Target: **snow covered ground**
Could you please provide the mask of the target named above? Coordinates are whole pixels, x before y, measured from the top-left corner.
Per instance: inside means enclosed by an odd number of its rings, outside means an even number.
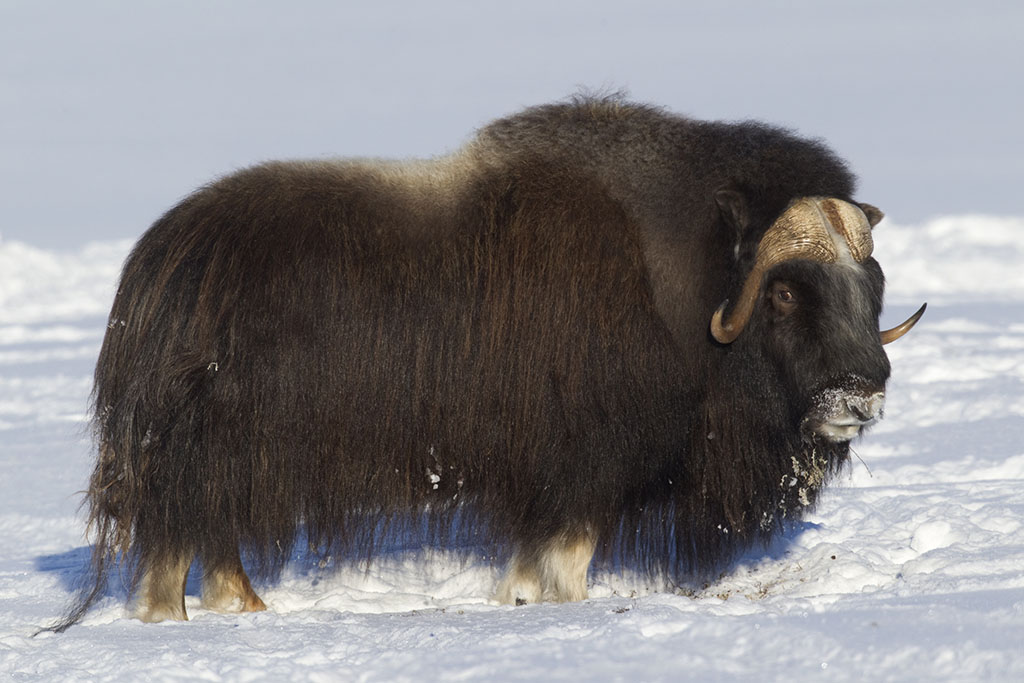
[[[78,507],[92,458],[84,418],[91,373],[126,242],[92,244],[72,251],[43,250],[18,242],[0,241],[0,679],[23,680],[625,680],[1024,680],[1024,218],[944,217],[919,225],[882,224],[876,231],[876,254],[890,278],[884,326],[896,324],[927,299],[928,313],[913,333],[888,347],[894,370],[884,421],[854,447],[859,457],[802,524],[765,553],[752,553],[712,585],[683,591],[628,575],[591,572],[591,599],[578,604],[503,607],[489,600],[499,571],[478,555],[399,548],[368,568],[344,561],[325,568],[296,565],[277,583],[257,587],[270,609],[262,614],[224,615],[200,610],[195,579],[188,586],[189,623],[144,624],[124,617],[123,592],[108,596],[79,625],[60,635],[30,633],[59,615],[88,556]]]

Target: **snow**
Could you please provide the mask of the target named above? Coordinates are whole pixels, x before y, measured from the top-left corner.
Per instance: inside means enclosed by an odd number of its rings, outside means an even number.
[[[883,420],[855,446],[857,456],[804,521],[765,551],[749,553],[712,584],[677,587],[624,572],[591,571],[589,599],[581,603],[500,606],[489,598],[501,574],[482,549],[444,550],[397,545],[370,565],[339,557],[322,564],[295,561],[277,583],[257,586],[267,612],[228,616],[200,609],[196,576],[186,588],[190,622],[145,624],[126,617],[124,588],[117,585],[81,623],[60,635],[31,633],[60,614],[89,556],[78,506],[92,461],[85,417],[91,374],[119,269],[131,242],[104,242],[67,250],[45,250],[17,241],[0,241],[0,675],[13,680],[383,680],[1024,680],[1024,321],[1024,219],[973,215],[943,217],[911,226],[885,221],[875,230],[875,254],[887,272],[889,287],[882,327],[895,325],[927,299],[928,311],[914,332],[887,347],[894,368]]]

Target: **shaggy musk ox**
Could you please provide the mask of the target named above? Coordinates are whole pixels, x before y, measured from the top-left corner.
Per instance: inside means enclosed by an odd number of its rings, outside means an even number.
[[[848,460],[849,442],[880,417],[890,366],[882,345],[904,333],[918,318],[880,334],[884,275],[871,254],[871,229],[883,214],[853,200],[854,178],[826,146],[762,124],[695,121],[610,97],[543,106],[494,122],[448,158],[413,162],[358,160],[265,163],[218,180],[181,201],[146,231],[126,262],[95,372],[94,419],[98,456],[88,490],[95,579],[56,630],[76,622],[100,594],[115,562],[128,560],[137,616],[146,621],[186,619],[183,582],[194,559],[202,563],[202,606],[215,610],[264,610],[243,568],[273,577],[299,540],[319,553],[371,557],[390,533],[424,529],[434,543],[489,543],[509,558],[496,598],[503,603],[585,599],[587,570],[594,557],[677,574],[708,572],[810,507],[828,476]]]

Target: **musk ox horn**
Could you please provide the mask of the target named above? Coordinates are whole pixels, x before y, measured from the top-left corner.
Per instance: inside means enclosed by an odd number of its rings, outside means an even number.
[[[896,327],[886,330],[880,332],[880,338],[883,345],[890,343],[898,339],[910,331],[922,316],[926,309],[928,303],[924,303],[916,312],[905,321]]]
[[[806,259],[826,263],[835,263],[844,257],[838,245],[844,244],[853,260],[860,263],[870,256],[873,246],[870,221],[862,209],[856,205],[839,199],[823,197],[806,197],[794,201],[768,229],[759,243],[754,265],[744,284],[739,298],[729,318],[723,321],[724,313],[728,301],[723,302],[712,317],[711,333],[719,343],[729,344],[737,338],[748,322],[761,291],[764,274],[776,264],[793,259]]]

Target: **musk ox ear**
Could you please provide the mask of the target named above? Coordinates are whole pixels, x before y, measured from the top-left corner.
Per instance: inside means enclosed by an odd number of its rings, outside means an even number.
[[[884,218],[885,214],[879,209],[871,204],[863,203],[858,203],[858,205],[867,217],[870,226],[873,228]]]
[[[742,236],[749,223],[749,213],[746,200],[742,193],[730,187],[724,187],[717,190],[714,194],[714,198],[725,223],[733,227],[738,238]]]

